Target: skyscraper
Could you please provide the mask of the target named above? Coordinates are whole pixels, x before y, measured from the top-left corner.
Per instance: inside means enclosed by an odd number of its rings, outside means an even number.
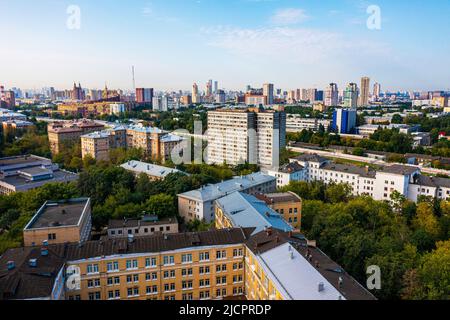
[[[139,103],[152,103],[152,101],[154,93],[154,89],[152,88],[136,88],[136,102]]]
[[[333,114],[333,118],[331,127],[333,131],[342,134],[349,134],[354,132],[356,125],[357,113],[356,109],[336,109]]]
[[[324,99],[325,106],[337,106],[339,103],[339,98],[338,87],[336,83],[332,83],[326,88],[325,93],[325,101]]]
[[[361,91],[359,105],[362,106],[367,106],[369,103],[370,85],[370,78],[368,77],[363,77],[361,80]]]
[[[267,102],[268,105],[272,105],[274,102],[274,85],[269,83],[263,85],[263,94],[267,99],[266,98]]]
[[[212,82],[214,81],[210,80],[209,80],[206,85],[206,96],[210,97],[211,95],[212,97]]]
[[[218,81],[214,81],[214,94],[220,93],[217,91],[219,91],[218,86]]]
[[[71,95],[72,100],[81,101],[79,100],[84,100],[84,93],[80,83],[79,83],[78,87],[74,81],[74,84],[72,92],[72,97]]]
[[[344,107],[349,108],[357,108],[358,102],[358,88],[356,83],[349,83],[344,92]]]
[[[381,94],[381,84],[377,83],[375,83],[374,86],[373,94],[375,102],[376,101],[377,101]]]
[[[195,103],[200,103],[200,98],[198,88],[198,86],[195,82],[192,87],[192,103],[197,104]]]

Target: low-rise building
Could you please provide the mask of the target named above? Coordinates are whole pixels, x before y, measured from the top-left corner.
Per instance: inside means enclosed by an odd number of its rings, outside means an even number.
[[[32,155],[26,155],[22,156],[0,158],[0,194],[10,194],[16,192],[21,192],[26,191],[40,187],[48,183],[63,182],[71,182],[78,179],[78,175],[61,169],[49,159]]]
[[[162,180],[170,174],[183,173],[182,171],[175,169],[161,166],[133,160],[121,165],[121,167],[128,171],[132,172],[137,176],[143,173],[147,175],[151,180]]]
[[[300,132],[303,130],[311,130],[317,132],[322,127],[325,132],[329,128],[331,124],[331,120],[312,118],[305,118],[300,115],[294,114],[288,114],[286,120],[286,132]]]
[[[234,178],[217,184],[204,186],[199,189],[186,192],[178,195],[178,202],[179,214],[187,221],[198,220],[202,221],[203,220],[209,223],[213,221],[215,212],[214,205],[214,201],[233,192],[239,191],[244,192],[249,194],[266,193],[274,192],[276,189],[276,178],[259,172],[245,176]]]
[[[283,216],[273,210],[263,201],[251,195],[240,192],[234,192],[215,201],[215,225],[217,229],[241,227],[245,228],[250,227],[256,228],[253,232],[255,234],[268,228],[273,228],[281,230],[285,232],[294,231],[293,227],[285,221]]]
[[[358,134],[364,137],[369,137],[374,134],[374,133],[380,129],[398,129],[400,133],[407,134],[412,134],[413,132],[417,132],[420,128],[420,126],[416,125],[412,126],[404,124],[393,124],[387,125],[377,124],[379,125],[371,124],[366,124],[368,125],[364,125],[357,127],[357,130]]]
[[[291,162],[282,166],[277,170],[267,170],[267,174],[276,178],[277,180],[277,187],[280,188],[289,185],[293,181],[301,181],[305,180],[304,174],[305,172],[303,167],[299,164],[295,162]]]
[[[84,242],[89,240],[92,226],[91,217],[91,204],[89,198],[82,198],[78,199],[73,199],[55,202],[51,201],[46,201],[24,228],[23,233],[25,246],[37,246],[45,242],[49,244],[54,244],[72,242]]]
[[[3,133],[5,136],[9,134],[15,135],[16,134],[20,132],[24,132],[28,130],[32,129],[35,127],[33,123],[28,121],[18,120],[9,120],[7,121],[3,121],[2,124],[3,129]]]
[[[169,234],[178,233],[178,222],[175,217],[171,218],[165,218],[161,219],[156,216],[145,216],[141,219],[135,219],[113,220],[109,221],[107,233],[109,238],[116,238],[139,237],[152,235],[156,233]]]
[[[327,184],[347,184],[351,189],[353,195],[366,195],[370,196],[376,200],[387,201],[391,201],[391,197],[395,191],[412,201],[417,202],[420,196],[424,195],[446,200],[450,197],[450,179],[444,178],[431,178],[431,180],[421,174],[420,168],[412,165],[403,165],[395,164],[382,167],[377,171],[367,166],[361,167],[354,165],[335,163],[316,155],[302,155],[289,161],[296,162],[304,167],[304,173],[305,181],[321,181]]]
[[[260,194],[256,195],[257,198],[263,201],[272,209],[278,213],[291,225],[297,230],[301,231],[302,209],[302,199],[296,194],[292,192],[285,192],[283,193],[276,193]]]

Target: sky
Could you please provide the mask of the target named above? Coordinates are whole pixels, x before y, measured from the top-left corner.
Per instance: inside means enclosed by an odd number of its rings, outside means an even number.
[[[450,0],[374,0],[369,2],[362,0],[128,0],[0,0],[0,26],[2,33],[0,52],[0,83],[8,88],[17,87],[29,89],[53,86],[58,89],[69,88],[76,82],[87,88],[102,88],[107,84],[109,88],[131,89],[133,85],[131,67],[135,66],[136,87],[152,87],[158,90],[189,90],[195,81],[203,89],[208,79],[219,80],[219,87],[228,90],[244,90],[247,84],[257,88],[268,82],[286,90],[317,87],[322,88],[334,81],[342,90],[348,82],[360,82],[361,76],[369,76],[372,80],[381,83],[383,90],[450,90]]]

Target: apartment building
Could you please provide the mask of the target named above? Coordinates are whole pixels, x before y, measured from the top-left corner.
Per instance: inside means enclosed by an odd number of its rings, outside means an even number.
[[[296,194],[292,192],[286,192],[284,193],[279,193],[257,194],[256,197],[261,200],[265,202],[267,206],[268,206],[276,212],[280,214],[284,219],[286,221],[297,230],[299,231],[301,230],[302,210],[302,199]]]
[[[35,126],[32,122],[19,120],[10,120],[6,121],[3,121],[2,124],[3,132],[4,136],[10,135],[14,135],[20,132],[25,132],[34,128],[35,128]]]
[[[171,234],[123,239],[105,239],[83,243],[44,244],[40,247],[28,247],[8,250],[0,258],[0,300],[26,299],[67,300],[226,300],[231,299],[266,300],[375,300],[374,296],[359,284],[340,267],[315,246],[314,241],[309,241],[299,234],[286,233],[270,228],[252,235],[254,228],[235,228],[193,233]]]
[[[392,193],[397,192],[404,196],[412,201],[417,202],[419,198],[423,196],[436,198],[445,200],[450,198],[450,179],[435,177],[428,177],[421,174],[419,167],[406,165],[393,165],[385,166],[376,171],[368,167],[361,167],[353,165],[334,163],[322,157],[315,155],[302,155],[289,161],[296,162],[305,168],[303,177],[304,181],[321,181],[327,184],[333,183],[340,184],[347,184],[351,187],[353,195],[366,195],[370,196],[376,200],[390,201]]]
[[[157,216],[151,215],[147,215],[140,219],[109,220],[107,232],[109,238],[118,238],[139,237],[151,235],[156,234],[154,233],[169,234],[178,233],[178,222],[175,217],[171,218],[170,217],[161,219]]]
[[[245,110],[231,109],[225,109],[208,112],[208,141],[207,162],[210,164],[220,164],[224,163],[235,165],[246,162],[259,165],[262,167],[276,167],[279,163],[279,154],[281,149],[285,147],[286,143],[286,115],[284,111],[280,112],[276,111],[265,111],[261,109],[254,108],[250,108]]]
[[[100,131],[104,129],[104,125],[95,122],[90,120],[83,119],[78,121],[54,122],[48,124],[48,136],[51,150],[53,155],[60,153],[63,148],[80,142],[81,136],[85,134],[97,131]]]
[[[61,169],[49,159],[32,155],[22,155],[24,156],[19,156],[0,158],[0,194],[7,195],[16,192],[22,192],[40,187],[48,183],[52,183],[57,182],[61,183],[74,181],[78,179],[78,175]]]
[[[274,177],[258,172],[246,176],[234,178],[217,184],[204,186],[199,189],[186,192],[178,195],[178,208],[180,216],[184,218],[187,221],[191,221],[197,219],[209,223],[214,221],[215,211],[215,201],[231,193],[238,191],[250,194],[275,192],[276,188],[276,180]]]
[[[89,240],[92,226],[91,217],[91,203],[89,198],[81,198],[79,199],[72,199],[58,202],[48,201],[40,208],[24,228],[23,232],[24,242],[25,246],[33,246],[42,244],[44,241],[49,244],[54,244],[70,242],[84,242]]]
[[[288,114],[286,122],[286,132],[300,132],[304,130],[310,130],[315,132],[319,131],[321,127],[326,130],[332,125],[330,120],[323,119],[309,118],[305,118],[300,115],[294,114]]]
[[[107,130],[99,132],[95,132],[82,136],[81,140],[82,144],[83,158],[88,155],[98,160],[109,160],[109,153],[111,149],[118,148],[133,148],[142,149],[146,155],[150,155],[154,159],[164,162],[170,159],[171,153],[181,142],[183,138],[170,134],[160,129],[151,127],[145,127],[141,125],[133,125],[128,127],[120,126]]]
[[[110,140],[110,136],[108,132],[103,131],[101,132],[96,132],[90,133],[86,135],[81,136],[81,144],[82,158],[84,159],[88,156],[99,161],[109,161],[110,143],[109,145]]]
[[[259,199],[254,196],[240,192],[234,192],[215,201],[215,225],[217,229],[221,229],[241,227],[254,227],[253,235],[268,228],[272,228],[281,230],[285,232],[293,231],[294,229],[291,225],[287,223],[283,216],[269,207],[265,201]]]

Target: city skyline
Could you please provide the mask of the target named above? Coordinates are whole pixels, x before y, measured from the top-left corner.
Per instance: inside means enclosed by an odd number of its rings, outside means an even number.
[[[450,4],[440,2],[439,7],[426,5],[417,1],[391,3],[387,1],[377,1],[381,16],[381,30],[371,30],[366,25],[369,3],[357,0],[316,2],[281,0],[266,1],[256,0],[212,1],[137,1],[125,4],[98,1],[94,4],[83,0],[75,2],[80,10],[80,29],[69,29],[66,24],[71,15],[66,12],[71,2],[41,1],[38,5],[30,1],[6,1],[0,14],[0,25],[9,31],[4,34],[6,46],[0,51],[0,58],[3,62],[0,82],[6,86],[30,89],[43,87],[70,88],[74,80],[90,88],[104,88],[105,81],[111,88],[132,89],[132,67],[136,66],[136,87],[152,87],[161,90],[188,90],[195,81],[202,90],[209,79],[218,79],[220,88],[231,90],[243,90],[248,83],[260,87],[265,83],[274,83],[276,88],[290,89],[315,87],[324,88],[333,81],[342,89],[348,82],[359,82],[361,77],[368,76],[390,90],[447,90],[450,86],[449,62],[445,55],[450,49],[450,44],[441,41],[436,35],[450,31],[450,25],[445,15]],[[421,49],[433,47],[438,41],[442,50],[430,52]],[[9,28],[18,19],[28,22]]]

